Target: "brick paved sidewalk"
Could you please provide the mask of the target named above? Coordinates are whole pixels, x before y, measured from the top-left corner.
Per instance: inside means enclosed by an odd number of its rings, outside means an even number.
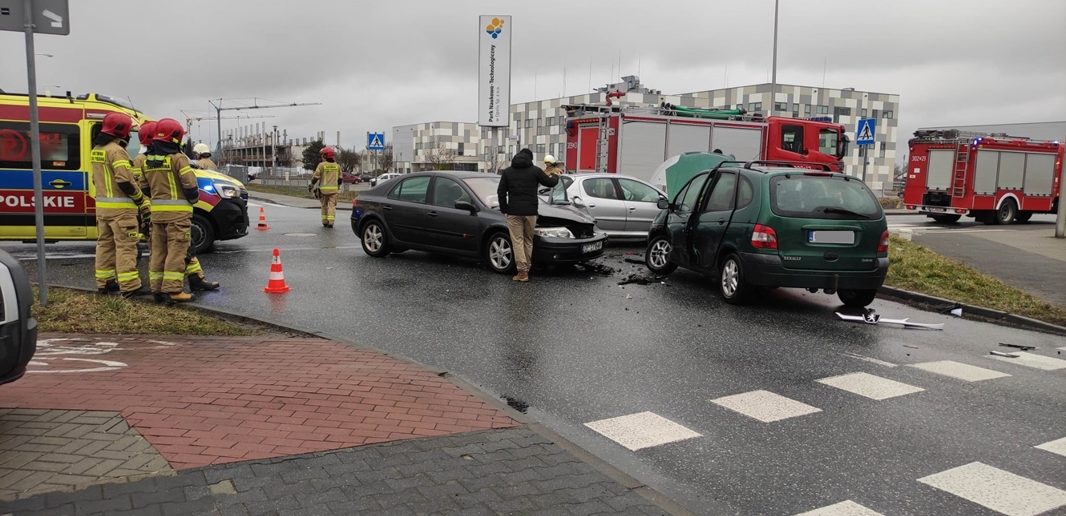
[[[467,512],[477,514],[546,511],[552,513],[663,513],[660,509],[454,383],[420,367],[375,352],[324,340],[268,337],[245,338],[125,337],[44,335],[26,377],[0,389],[0,512],[56,514],[120,513],[157,514],[224,513],[228,514],[389,512],[398,514]]]

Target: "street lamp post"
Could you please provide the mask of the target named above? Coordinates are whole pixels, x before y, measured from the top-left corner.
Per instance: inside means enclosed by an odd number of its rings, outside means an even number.
[[[774,18],[773,41],[772,74],[771,91],[771,95],[769,115],[772,116],[775,114],[776,94],[777,79],[776,78],[777,54],[778,26],[778,16],[779,0],[775,0]]]

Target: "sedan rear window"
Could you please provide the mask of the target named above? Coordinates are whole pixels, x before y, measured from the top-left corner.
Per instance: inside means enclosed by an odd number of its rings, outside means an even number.
[[[780,216],[823,219],[880,219],[882,212],[880,205],[870,190],[860,181],[836,175],[808,175],[784,175],[774,178],[771,182],[771,207],[774,213]]]

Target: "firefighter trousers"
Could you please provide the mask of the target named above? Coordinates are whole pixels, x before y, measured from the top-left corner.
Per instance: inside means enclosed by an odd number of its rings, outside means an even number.
[[[333,224],[335,220],[335,216],[337,201],[337,192],[330,193],[322,192],[320,196],[322,224]]]
[[[137,267],[137,244],[140,238],[136,212],[125,214],[97,217],[98,227],[98,237],[95,262],[95,280],[98,288],[104,288],[109,280],[117,280],[122,292],[134,291],[141,287],[141,281]]]
[[[153,220],[151,234],[151,253],[149,267],[149,276],[151,290],[156,293],[175,294],[183,291],[186,263],[190,242],[191,217],[164,222],[157,222]]]

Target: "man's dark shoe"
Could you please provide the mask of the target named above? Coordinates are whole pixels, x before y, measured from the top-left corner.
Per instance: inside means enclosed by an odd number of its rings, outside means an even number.
[[[97,289],[97,293],[104,295],[117,293],[121,290],[116,280],[113,279],[106,282],[105,287]]]
[[[127,299],[138,296],[144,296],[152,294],[152,293],[148,288],[143,287],[143,286],[135,290],[122,292],[121,295],[123,298]]]
[[[188,276],[190,289],[194,291],[213,291],[220,288],[220,283],[212,281],[208,281],[195,274]]]

